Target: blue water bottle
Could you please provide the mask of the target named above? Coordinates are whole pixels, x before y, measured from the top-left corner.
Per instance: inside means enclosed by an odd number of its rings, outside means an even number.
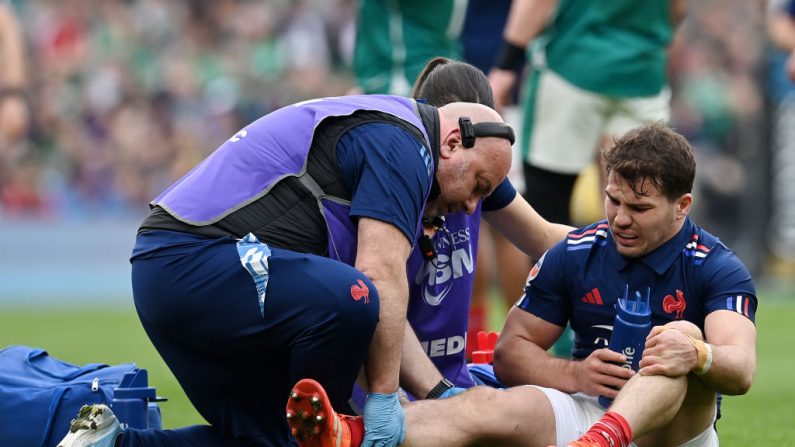
[[[648,288],[645,298],[641,296],[640,292],[636,290],[634,301],[629,298],[629,292],[627,284],[623,298],[619,298],[615,306],[616,312],[612,333],[608,347],[612,351],[624,354],[626,360],[620,366],[637,371],[639,368],[639,362],[642,357],[646,339],[651,329],[650,288]],[[612,403],[612,399],[600,395],[599,402],[605,409]]]

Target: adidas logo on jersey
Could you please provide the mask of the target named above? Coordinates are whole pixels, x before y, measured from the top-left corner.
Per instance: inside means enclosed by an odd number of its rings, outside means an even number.
[[[581,301],[586,303],[598,305],[603,305],[603,303],[599,290],[595,288],[580,299]]]

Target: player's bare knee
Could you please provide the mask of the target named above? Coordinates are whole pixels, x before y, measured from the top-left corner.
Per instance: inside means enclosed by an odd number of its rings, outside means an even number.
[[[697,326],[691,322],[683,320],[676,320],[678,321],[673,321],[666,324],[665,327],[670,329],[674,329],[684,333],[697,340],[703,340],[704,338],[701,329]]]

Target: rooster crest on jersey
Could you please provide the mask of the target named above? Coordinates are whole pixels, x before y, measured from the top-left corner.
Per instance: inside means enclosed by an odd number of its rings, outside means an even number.
[[[676,298],[672,295],[666,295],[663,300],[662,304],[664,312],[669,313],[675,313],[675,319],[682,319],[685,308],[686,309],[687,305],[684,294],[681,290],[676,290]]]
[[[351,286],[351,295],[354,300],[358,301],[364,298],[364,302],[365,304],[369,303],[369,288],[361,279],[357,280],[358,285],[355,284]]]

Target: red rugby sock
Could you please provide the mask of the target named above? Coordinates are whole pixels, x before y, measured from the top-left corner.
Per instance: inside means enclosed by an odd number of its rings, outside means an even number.
[[[568,445],[575,447],[581,446],[586,447],[628,447],[632,439],[631,428],[625,419],[619,414],[615,412],[607,412],[604,416],[591,427],[579,440]]]
[[[363,443],[364,429],[363,418],[359,417],[343,417],[344,422],[348,422],[347,423],[350,429],[351,436],[351,440],[350,447],[358,447]]]

